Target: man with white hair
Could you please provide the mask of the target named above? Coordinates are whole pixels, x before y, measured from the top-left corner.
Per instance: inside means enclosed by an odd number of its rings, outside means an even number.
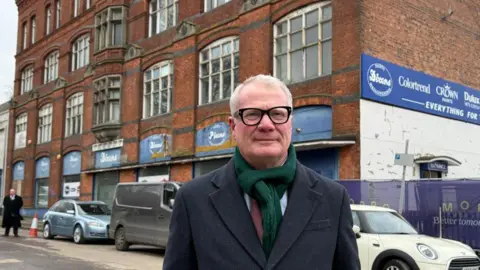
[[[10,229],[13,227],[13,232],[16,238],[18,235],[18,228],[21,227],[21,222],[22,218],[20,214],[20,210],[23,206],[23,200],[21,196],[16,195],[15,189],[10,189],[9,196],[5,196],[3,201],[3,205],[4,209],[3,211],[2,228],[5,228],[4,236],[9,236]]]
[[[258,75],[248,79],[236,88],[230,99],[231,116],[229,120],[233,137],[237,145],[234,156],[225,166],[190,181],[178,191],[170,225],[170,233],[163,265],[164,270],[222,269],[253,269],[304,270],[319,269],[358,270],[360,266],[348,194],[343,186],[316,173],[298,162],[295,149],[291,142],[292,130],[292,95],[283,82],[271,76]]]

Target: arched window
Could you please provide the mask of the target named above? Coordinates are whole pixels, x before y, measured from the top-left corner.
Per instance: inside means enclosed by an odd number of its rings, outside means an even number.
[[[65,117],[66,115],[65,128],[65,137],[82,133],[83,123],[83,92],[78,92],[69,97],[66,103],[66,112]]]
[[[171,108],[173,85],[173,62],[170,60],[158,63],[144,72],[144,96],[143,117],[145,118],[170,112]]]
[[[89,55],[90,57],[89,48],[90,37],[89,34],[88,34],[80,37],[76,39],[72,46],[71,70],[73,71],[83,67],[89,64]]]
[[[49,4],[46,8],[45,29],[46,36],[47,35],[49,35],[51,31],[51,25],[52,17],[51,8]]]
[[[176,25],[178,21],[178,0],[150,0],[149,9],[149,36],[152,36],[161,32]]]
[[[28,92],[32,90],[33,86],[33,65],[31,65],[24,68],[21,75],[21,94],[27,93]]]
[[[24,148],[26,145],[27,125],[27,114],[26,112],[21,114],[16,117],[15,128],[15,139],[14,148],[17,149]]]
[[[54,51],[47,56],[45,60],[44,69],[44,83],[47,83],[54,80],[58,78],[58,73],[59,55],[59,51]]]
[[[38,132],[37,143],[39,144],[51,141],[52,127],[52,104],[50,103],[51,104],[47,104],[40,108],[38,118],[39,116],[38,123]]]

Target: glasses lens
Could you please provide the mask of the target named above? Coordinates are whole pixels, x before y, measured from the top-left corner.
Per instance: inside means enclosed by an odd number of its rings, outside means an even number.
[[[260,110],[256,109],[248,109],[243,112],[243,120],[247,125],[250,124],[256,124],[261,118],[262,114]]]
[[[283,123],[287,121],[289,116],[288,111],[286,108],[276,108],[272,110],[271,110],[269,114],[270,117],[274,123]]]

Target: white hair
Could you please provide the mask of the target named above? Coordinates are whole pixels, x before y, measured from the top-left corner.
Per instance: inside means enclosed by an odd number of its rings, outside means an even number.
[[[270,75],[259,74],[255,76],[250,77],[241,84],[236,87],[230,98],[230,110],[232,117],[238,109],[238,105],[240,93],[243,88],[247,85],[254,83],[259,83],[269,87],[266,89],[273,90],[281,90],[285,94],[287,98],[288,106],[293,106],[293,100],[292,95],[290,91],[283,81],[282,81],[277,78]]]

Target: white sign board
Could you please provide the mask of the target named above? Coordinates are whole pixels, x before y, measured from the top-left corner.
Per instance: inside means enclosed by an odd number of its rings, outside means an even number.
[[[407,166],[412,167],[414,164],[414,155],[410,154],[406,154],[399,153],[395,154],[394,165],[405,166]]]
[[[154,176],[143,176],[139,177],[138,182],[143,183],[153,183],[169,181],[169,175],[158,175]]]
[[[69,183],[64,183],[63,192],[63,197],[66,198],[80,197],[80,182],[71,182]]]

